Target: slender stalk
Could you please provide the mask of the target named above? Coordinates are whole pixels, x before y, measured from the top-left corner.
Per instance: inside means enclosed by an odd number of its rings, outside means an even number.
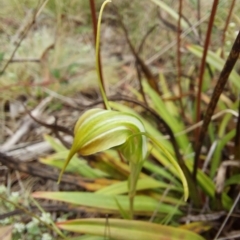
[[[200,0],[198,0],[197,3],[197,19],[199,23],[201,19],[201,5]],[[201,25],[199,25],[199,31],[198,29],[199,36],[199,40],[201,43],[201,35],[202,37],[201,30]]]
[[[185,113],[184,115],[184,110],[183,106],[182,97],[183,93],[182,95],[181,77],[182,72],[181,65],[181,33],[181,27],[182,9],[182,0],[179,0],[179,13],[178,24],[177,29],[178,27],[177,36],[177,64],[178,74],[177,81],[179,93],[180,96],[179,101],[181,110],[181,114],[183,117],[184,119]]]
[[[238,114],[236,128],[236,132],[234,144],[235,145],[234,148],[234,156],[235,160],[236,160],[240,161],[240,160],[237,159],[240,159],[240,102],[239,100],[238,107]],[[237,173],[239,172],[239,169],[236,169],[238,170],[233,172]]]
[[[93,29],[94,43],[96,47],[97,31],[97,19],[96,15],[95,0],[89,0],[90,4],[91,14]],[[99,67],[99,73],[101,81],[101,83],[103,87],[104,91],[105,90],[105,86],[104,81],[102,67],[101,55],[99,53],[98,57],[98,59],[96,61]],[[104,103],[105,108],[107,108],[106,104],[105,106],[105,100]],[[100,46],[99,48],[99,52],[100,52]]]
[[[111,109],[106,96],[104,89],[103,82],[103,78],[101,72],[101,66],[99,61],[100,57],[100,37],[101,21],[104,8],[107,3],[111,2],[111,0],[106,0],[102,5],[100,10],[97,27],[96,42],[96,66],[98,77],[98,81],[101,93],[104,103],[106,107],[106,109],[110,110]]]
[[[230,6],[227,18],[225,22],[225,25],[223,30],[221,42],[222,42],[221,53],[221,58],[224,58],[224,46],[226,33],[229,23],[229,22],[231,18],[232,12],[235,4],[235,0],[232,0],[230,4]]]
[[[234,67],[237,61],[240,54],[240,32],[239,32],[236,38],[228,57],[223,68],[221,72],[217,83],[215,87],[209,104],[208,105],[204,118],[202,127],[201,128],[199,136],[199,141],[196,142],[195,154],[194,165],[193,176],[195,180],[196,178],[198,165],[200,152],[201,152],[201,148],[210,122],[219,99],[221,94],[222,93],[227,82],[228,78]]]
[[[131,162],[130,163],[130,168],[129,185],[129,194],[130,212],[130,219],[133,219],[134,217],[134,198],[136,194],[136,189],[138,180],[142,167],[142,162],[136,164]]]
[[[200,109],[201,102],[201,94],[203,82],[203,78],[206,62],[206,60],[208,49],[210,42],[211,33],[218,4],[219,0],[214,0],[212,7],[211,13],[208,26],[206,37],[203,50],[204,48],[203,55],[201,61],[199,79],[198,88],[197,99],[196,118],[196,122],[199,122],[200,120],[201,107]],[[196,144],[199,140],[199,128],[197,128],[195,134]],[[195,168],[199,166],[194,166],[194,175],[193,173],[194,179],[195,181],[196,179],[197,168],[196,170]]]
[[[95,44],[96,44],[97,28],[97,22],[96,11],[95,4],[95,0],[89,0],[91,12],[91,15],[93,27],[94,43]]]

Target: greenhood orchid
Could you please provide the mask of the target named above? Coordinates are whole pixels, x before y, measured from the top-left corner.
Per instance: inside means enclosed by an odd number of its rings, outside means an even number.
[[[65,162],[65,164],[60,174],[58,183],[60,181],[63,173],[74,154],[78,153],[82,155],[89,155],[112,148],[118,150],[129,164],[130,169],[129,184],[130,218],[133,218],[133,204],[136,191],[137,181],[142,169],[143,163],[147,156],[147,137],[151,139],[154,144],[162,150],[179,173],[179,176],[183,183],[185,199],[188,197],[188,189],[185,177],[181,169],[175,160],[162,145],[151,136],[146,133],[144,126],[140,120],[135,116],[128,113],[119,112],[111,110],[103,87],[100,71],[99,59],[100,49],[100,26],[102,14],[104,7],[111,0],[106,0],[100,9],[96,40],[96,67],[98,75],[98,81],[100,89],[107,110],[97,108],[86,111],[79,119],[76,124],[74,130],[74,140],[68,156]]]
[[[115,147],[118,151],[119,150],[127,161],[135,163],[135,164],[140,163],[146,158],[147,152],[147,143],[146,136],[140,133],[145,133],[144,126],[140,120],[131,114],[114,111],[110,110],[96,109],[92,109],[87,111],[80,117],[75,126],[74,131],[74,140],[70,151],[64,167],[61,174],[59,178],[60,179],[63,172],[67,166],[74,154],[78,153],[82,155],[89,155]]]

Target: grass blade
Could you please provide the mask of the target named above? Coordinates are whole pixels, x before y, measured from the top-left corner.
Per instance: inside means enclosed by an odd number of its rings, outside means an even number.
[[[108,236],[105,236],[108,239],[123,240],[155,240],[159,239],[180,240],[203,240],[204,238],[190,231],[184,229],[165,226],[153,223],[137,221],[130,220],[110,219],[108,221],[108,226],[106,226],[106,219],[96,219],[80,219],[63,222],[57,223],[57,226],[62,229],[75,232],[95,235],[102,236],[108,232]],[[106,228],[110,228],[107,230],[106,232]]]

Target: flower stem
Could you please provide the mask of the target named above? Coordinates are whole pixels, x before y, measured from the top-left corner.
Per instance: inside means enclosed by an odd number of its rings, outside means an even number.
[[[130,213],[130,219],[133,219],[134,217],[134,198],[136,194],[136,189],[138,180],[142,167],[142,162],[135,164],[137,163],[134,163],[130,162],[130,168],[129,185],[129,195]]]
[[[111,0],[106,0],[102,5],[100,10],[99,15],[97,27],[96,42],[96,57],[95,55],[96,61],[96,68],[98,76],[98,82],[100,89],[103,100],[106,108],[109,110],[111,109],[106,96],[103,85],[103,81],[100,67],[101,67],[99,63],[100,49],[100,37],[101,21],[104,8],[107,3],[111,2]]]

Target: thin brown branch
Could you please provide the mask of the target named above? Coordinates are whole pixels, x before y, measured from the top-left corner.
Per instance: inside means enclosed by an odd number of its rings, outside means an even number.
[[[203,77],[205,69],[207,53],[210,42],[211,33],[216,13],[219,0],[214,0],[211,11],[211,13],[208,26],[205,42],[203,50],[203,55],[201,61],[199,77],[198,90],[197,97],[196,102],[197,100],[196,115],[196,122],[199,122],[200,120],[201,106],[201,96],[203,81]],[[195,139],[196,145],[199,141],[199,128],[197,128],[195,132]],[[194,165],[194,173],[193,175],[195,180],[196,180],[196,176],[197,170],[198,164],[197,167],[195,162]]]
[[[181,65],[181,27],[182,9],[182,0],[179,0],[179,15],[177,27],[178,27],[177,36],[177,71],[178,69],[177,83],[180,97],[181,96],[183,95],[181,83],[182,70]],[[181,111],[181,115],[183,116],[183,119],[185,115],[184,113],[184,109],[183,105],[182,98],[179,98],[180,107]]]
[[[85,212],[85,210],[81,208],[77,207],[75,208],[70,206],[66,204],[48,204],[45,204],[41,205],[42,210],[43,209],[47,212],[62,212],[80,213],[80,214]],[[15,209],[15,210],[1,214],[0,215],[0,220],[2,220],[6,218],[11,217],[18,215],[27,214],[21,209]],[[40,212],[40,209],[36,206],[30,206],[31,212],[38,213],[36,212]]]
[[[33,58],[26,59],[28,58],[24,59],[5,59],[2,61],[6,61],[10,63],[20,63],[29,62],[40,63],[41,61],[42,60],[35,58],[37,59]]]
[[[124,23],[121,16],[118,11],[117,7],[114,5],[113,4],[115,12],[118,18],[119,23],[123,31],[128,44],[133,55],[137,63],[140,67],[150,86],[160,95],[160,92],[158,86],[156,77],[154,76],[149,68],[141,58],[138,54],[130,40],[127,28]]]
[[[95,4],[95,0],[89,0],[90,5],[91,13],[93,28],[94,44],[96,43],[97,27],[97,20],[96,13]]]
[[[11,169],[26,173],[30,175],[40,177],[42,178],[51,180],[56,181],[58,180],[59,173],[52,170],[54,169],[51,168],[46,166],[46,165],[39,163],[34,164],[32,163],[30,164],[26,162],[23,162],[19,160],[6,155],[6,154],[0,152],[0,162],[4,165]],[[83,188],[86,188],[87,184],[89,184],[95,180],[93,180],[87,179],[66,174],[63,177],[61,182],[72,184]]]
[[[197,19],[199,23],[201,19],[201,1],[199,0],[197,2]],[[201,32],[201,25],[199,25],[199,31],[198,29],[199,38],[199,42],[201,42],[202,33]]]
[[[237,61],[240,54],[240,31],[239,31],[231,50],[229,55],[222,70],[217,83],[214,89],[212,97],[209,104],[208,105],[205,116],[204,117],[203,124],[200,130],[199,136],[199,140],[196,143],[195,154],[193,175],[195,180],[196,180],[197,171],[201,149],[208,127],[217,104],[221,94],[223,91],[229,77],[229,76],[233,69]]]
[[[72,131],[65,127],[60,125],[55,124],[57,123],[53,124],[48,124],[44,122],[41,121],[33,116],[30,111],[26,109],[26,106],[25,109],[30,117],[36,122],[41,125],[45,127],[53,130],[54,132],[59,131],[67,134],[73,136],[73,131]]]
[[[221,57],[224,58],[224,49],[225,39],[226,33],[231,17],[235,3],[235,0],[231,0],[233,1],[230,1],[230,6],[227,18],[225,22],[225,25],[223,30],[221,42],[222,42],[221,53]]]
[[[146,40],[149,36],[155,29],[158,25],[156,24],[150,28],[147,32],[142,39],[138,49],[137,53],[140,54],[146,41]]]
[[[42,4],[39,4],[39,5],[36,9],[32,17],[31,21],[28,25],[25,30],[21,35],[19,40],[16,44],[16,46],[11,55],[9,59],[5,64],[3,68],[0,73],[1,76],[6,70],[9,65],[12,61],[23,40],[24,40],[32,26],[33,26],[35,22],[37,17],[43,9],[43,8],[46,4],[48,1],[49,0],[45,0]]]

